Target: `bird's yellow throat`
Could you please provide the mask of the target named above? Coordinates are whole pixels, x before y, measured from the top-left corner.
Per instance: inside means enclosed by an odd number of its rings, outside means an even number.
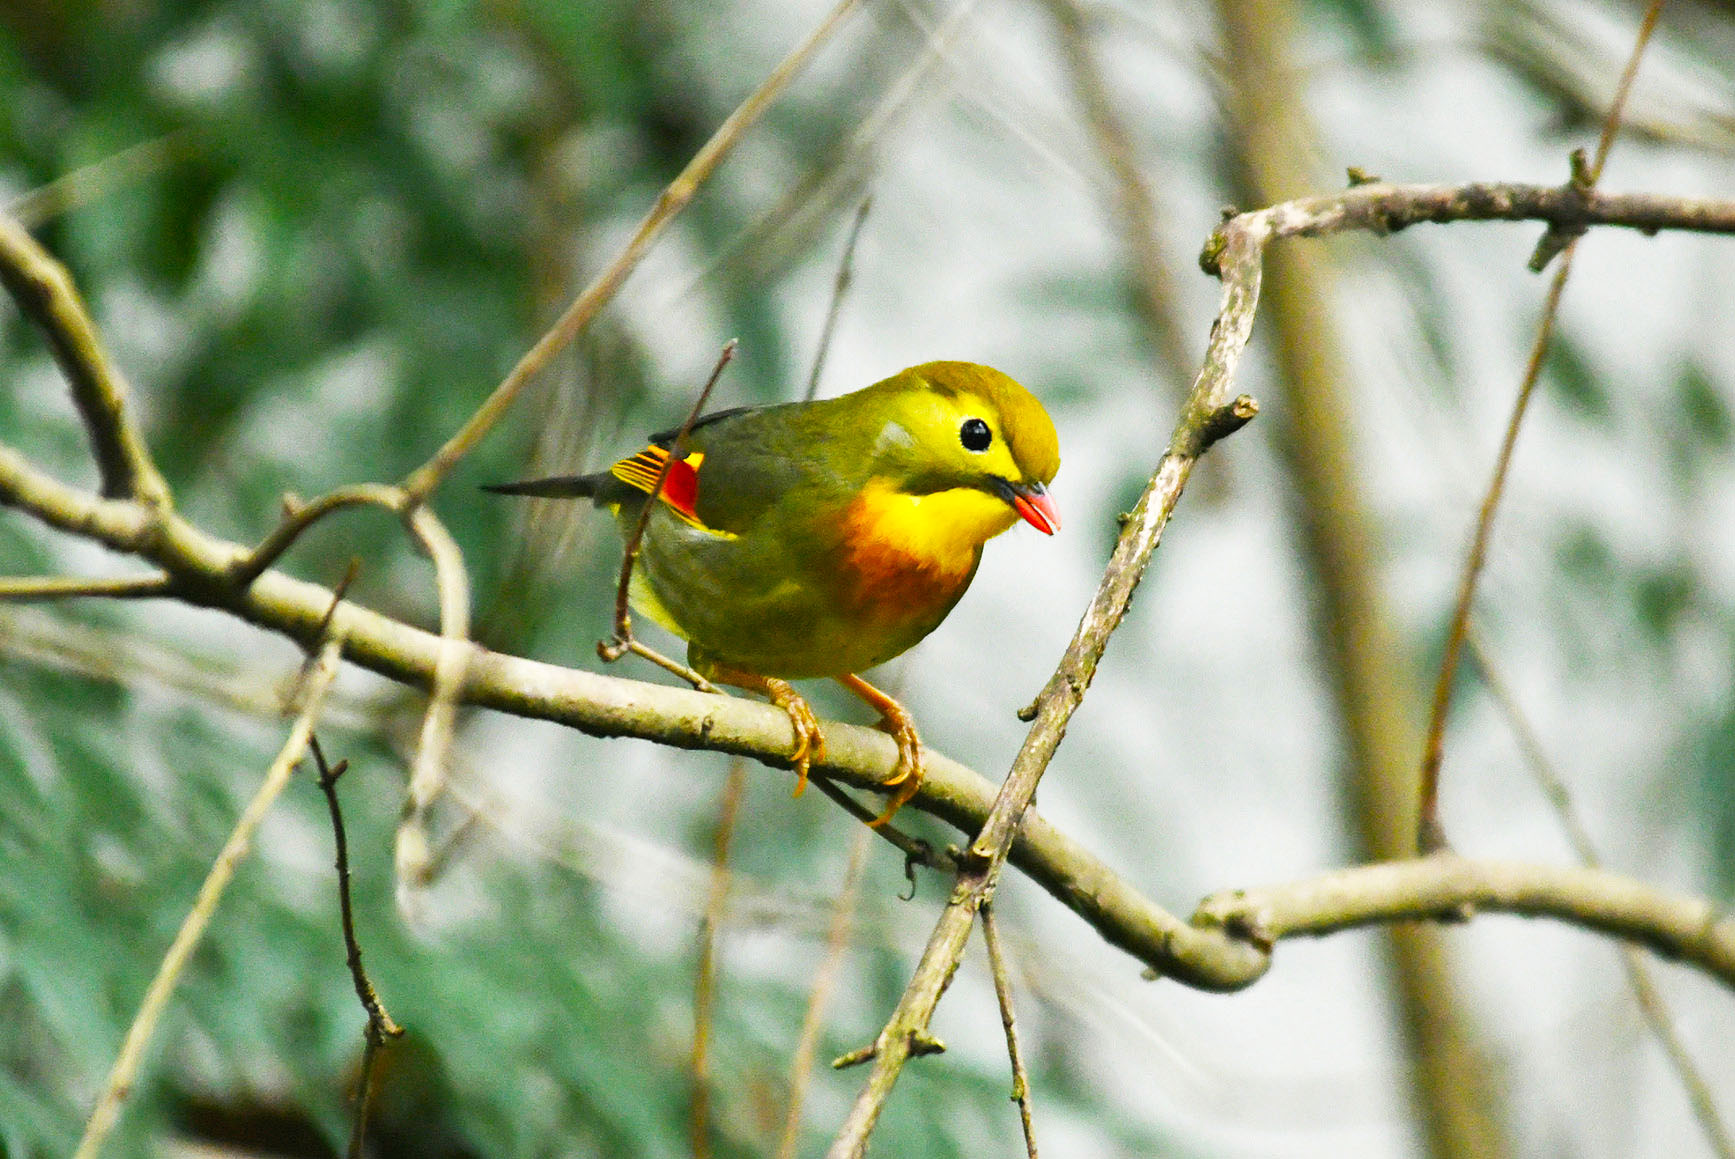
[[[968,572],[974,565],[978,546],[1009,528],[1019,517],[1002,499],[975,488],[958,488],[922,495],[902,493],[881,480],[874,480],[851,502],[847,518],[851,538],[861,546],[895,552],[947,573]]]

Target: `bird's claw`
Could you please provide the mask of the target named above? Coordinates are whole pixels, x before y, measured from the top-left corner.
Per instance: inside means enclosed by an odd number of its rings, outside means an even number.
[[[784,681],[768,681],[772,702],[784,711],[789,718],[794,735],[794,750],[790,758],[797,778],[792,796],[800,796],[807,786],[811,763],[823,756],[824,742],[816,716],[808,702]]]
[[[919,790],[924,776],[921,743],[912,718],[906,713],[897,714],[886,713],[880,726],[897,741],[899,756],[893,775],[881,784],[882,789],[896,789],[882,814],[869,823],[869,828],[878,828],[887,823]]]

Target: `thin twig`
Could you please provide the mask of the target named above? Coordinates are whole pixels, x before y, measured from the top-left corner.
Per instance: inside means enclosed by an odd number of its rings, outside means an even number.
[[[337,511],[357,506],[377,506],[401,516],[407,506],[406,496],[397,488],[386,484],[365,483],[341,487],[310,502],[304,503],[285,495],[283,516],[279,523],[256,548],[239,558],[231,565],[229,579],[238,586],[247,586],[279,559],[313,525]]]
[[[864,1153],[869,1136],[912,1048],[928,1030],[932,1016],[958,965],[979,907],[990,900],[1001,871],[1038,786],[1092,680],[1111,635],[1119,625],[1195,463],[1219,434],[1246,420],[1225,418],[1226,412],[1250,416],[1252,399],[1229,397],[1232,373],[1251,323],[1251,309],[1240,319],[1230,311],[1247,290],[1232,279],[1226,279],[1223,316],[1213,334],[1206,360],[1173,433],[1170,446],[1123,526],[1102,581],[1056,670],[1035,702],[1034,722],[980,830],[966,852],[964,867],[899,1004],[874,1042],[874,1068],[827,1154],[833,1159],[851,1159]]]
[[[852,14],[863,0],[840,0],[821,23],[766,78],[727,119],[662,193],[617,258],[584,290],[457,432],[425,463],[404,479],[403,487],[415,503],[424,501],[465,454],[491,430],[534,376],[590,323],[604,304],[609,301],[673,218],[679,214],[748,130]]]
[[[0,602],[29,602],[91,597],[122,599],[155,598],[173,594],[172,580],[167,575],[158,574],[117,578],[47,577],[0,577]]]
[[[108,355],[95,326],[65,266],[50,255],[13,219],[0,213],[0,278],[20,308],[42,331],[69,384],[102,479],[101,494],[108,498],[131,498],[153,507],[169,507],[171,494],[129,412],[127,383]]]
[[[127,183],[152,176],[190,153],[191,134],[183,130],[142,142],[60,176],[15,198],[3,210],[27,227],[35,228],[56,217],[89,204]]]
[[[853,259],[862,231],[871,209],[872,195],[863,198],[850,227],[835,278],[833,288],[804,395],[804,401],[812,401],[817,397],[823,370],[841,311],[842,304],[853,278]]]
[[[1004,1030],[1012,1074],[1011,1098],[1018,1106],[1028,1159],[1037,1159],[1038,1152],[1034,1133],[1029,1078],[1018,1040],[1012,999],[1011,982],[994,914],[992,903],[985,903],[980,910],[982,931],[988,954],[991,972]]]
[[[610,662],[629,652],[651,660],[668,670],[687,679],[699,690],[713,692],[715,688],[698,673],[656,653],[636,640],[632,630],[630,603],[631,581],[644,536],[675,461],[686,458],[688,437],[727,365],[732,362],[739,341],[731,338],[722,349],[709,377],[671,443],[652,486],[624,546],[614,608],[614,637],[598,644],[598,657]]]
[[[798,1150],[805,1093],[810,1084],[827,1007],[850,943],[861,881],[873,830],[864,826],[857,829],[849,854],[844,881],[833,908],[824,959],[814,977],[789,1073],[790,1092],[783,1133],[778,1148],[778,1159],[795,1159]]]
[[[747,783],[747,770],[742,758],[731,759],[722,795],[713,844],[713,858],[706,904],[700,923],[699,952],[694,991],[694,1025],[691,1058],[691,1083],[690,1137],[694,1159],[707,1159],[712,1153],[710,1134],[710,1045],[714,1017],[717,974],[717,944],[727,911],[732,875],[729,865],[730,851]]]
[[[119,1117],[123,1102],[131,1092],[153,1032],[240,861],[249,850],[255,831],[284,787],[307,748],[326,693],[337,674],[343,650],[342,636],[333,634],[320,647],[317,661],[305,684],[302,707],[287,740],[211,866],[194,902],[164,957],[130,1027],[103,1090],[87,1122],[73,1159],[95,1159]]]
[[[366,1015],[363,1057],[355,1095],[357,1107],[348,1148],[348,1159],[362,1159],[365,1152],[366,1127],[374,1092],[376,1072],[381,1050],[387,1040],[401,1037],[405,1031],[387,1013],[363,965],[359,943],[355,933],[346,835],[336,785],[349,766],[347,759],[329,766],[316,737],[310,734],[309,744],[316,763],[319,786],[327,802],[334,835],[335,863],[339,893],[341,926],[346,949],[346,960],[354,988]]]
[[[1570,273],[1581,227],[1569,232],[1552,227],[1531,265],[1538,269],[1555,245],[1548,238],[1564,237],[1556,271],[1546,296],[1534,343],[1517,393],[1475,527],[1471,546],[1466,556],[1433,697],[1420,774],[1417,846],[1422,853],[1437,852],[1449,844],[1439,817],[1438,794],[1446,722],[1477,583],[1483,570],[1497,510],[1503,497],[1517,439],[1549,349],[1562,295]],[[1644,15],[1601,132],[1595,157],[1586,169],[1575,157],[1574,176],[1567,189],[1586,195],[1593,191],[1609,155],[1638,67],[1654,32],[1664,0],[1652,0]]]
[[[930,29],[905,3],[903,13],[926,39],[920,56],[886,88],[874,108],[854,122],[846,139],[830,150],[820,164],[740,232],[672,297],[681,298],[694,286],[713,280],[716,270],[748,253],[760,270],[770,264],[765,255],[779,249],[782,238],[791,234],[801,239],[803,253],[809,248],[808,238],[817,231],[819,216],[833,214],[844,197],[868,182],[854,176],[873,164],[873,147],[888,136],[917,101],[941,89],[934,76],[969,19],[977,0],[957,0],[939,27]]]
[[[1644,952],[1624,942],[1619,948],[1628,983],[1643,1017],[1668,1057],[1712,1150],[1721,1159],[1735,1159],[1735,1139],[1721,1114],[1708,1082],[1698,1067],[1677,1028],[1671,1009],[1656,982]],[[1466,636],[1466,647],[1524,756],[1524,764],[1555,812],[1581,864],[1598,869],[1603,863],[1591,834],[1575,808],[1566,782],[1547,754],[1540,737],[1484,647],[1473,627]]]
[[[955,872],[958,865],[957,858],[943,851],[937,851],[925,840],[912,837],[894,824],[888,823],[876,827],[869,825],[870,830],[879,835],[905,855],[906,865],[917,865],[945,872]],[[847,812],[866,825],[878,817],[880,811],[862,804],[829,777],[815,773],[810,775],[810,781]]]

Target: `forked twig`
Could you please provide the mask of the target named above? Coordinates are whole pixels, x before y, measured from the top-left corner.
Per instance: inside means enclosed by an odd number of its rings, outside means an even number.
[[[365,483],[341,487],[310,502],[302,502],[291,496],[284,496],[282,517],[276,527],[251,551],[231,564],[229,579],[240,587],[248,586],[283,556],[304,533],[321,520],[338,511],[357,506],[377,506],[402,517],[407,505],[406,497],[398,488],[384,484]]]
[[[316,763],[319,786],[326,800],[334,834],[335,862],[339,893],[341,926],[346,949],[346,960],[357,996],[366,1014],[363,1057],[355,1096],[357,1107],[348,1148],[348,1159],[363,1159],[366,1130],[375,1084],[375,1074],[381,1050],[387,1040],[401,1037],[405,1031],[387,1013],[363,965],[359,943],[355,933],[346,835],[336,785],[350,765],[346,759],[329,766],[316,737],[310,734],[309,745]]]
[[[1420,774],[1417,848],[1424,854],[1444,850],[1448,844],[1438,809],[1439,776],[1443,759],[1444,734],[1458,665],[1468,627],[1475,590],[1485,563],[1495,517],[1505,490],[1516,442],[1549,348],[1561,300],[1583,225],[1566,228],[1552,222],[1531,262],[1537,271],[1558,251],[1561,257],[1545,299],[1536,335],[1480,511],[1460,579],[1457,598],[1434,691]],[[1650,0],[1601,132],[1594,160],[1586,165],[1581,151],[1573,156],[1573,179],[1567,188],[1589,196],[1599,179],[1613,144],[1639,65],[1654,32],[1664,0]]]
[[[325,640],[299,694],[302,706],[287,740],[217,856],[145,994],[75,1152],[74,1159],[95,1159],[117,1121],[125,1098],[130,1094],[154,1030],[241,860],[246,856],[257,828],[307,750],[324,697],[338,673],[343,647],[342,636],[333,634]]]

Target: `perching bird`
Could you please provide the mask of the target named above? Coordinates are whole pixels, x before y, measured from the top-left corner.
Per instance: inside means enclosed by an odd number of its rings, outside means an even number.
[[[612,511],[629,537],[671,451],[676,454],[644,533],[629,592],[634,608],[687,641],[689,665],[708,679],[759,692],[789,715],[796,735],[797,795],[823,745],[816,718],[789,680],[832,677],[876,709],[899,748],[894,795],[874,825],[882,824],[918,790],[922,775],[921,745],[912,718],[902,705],[855,674],[901,655],[937,628],[970,584],[986,541],[1022,519],[1047,535],[1059,530],[1059,513],[1046,489],[1060,466],[1056,432],[1042,404],[1016,381],[986,365],[942,360],[918,365],[865,389],[835,399],[719,411],[696,421],[678,450],[674,431],[654,435],[647,447],[602,473],[510,483],[486,488],[499,494],[589,498]]]

